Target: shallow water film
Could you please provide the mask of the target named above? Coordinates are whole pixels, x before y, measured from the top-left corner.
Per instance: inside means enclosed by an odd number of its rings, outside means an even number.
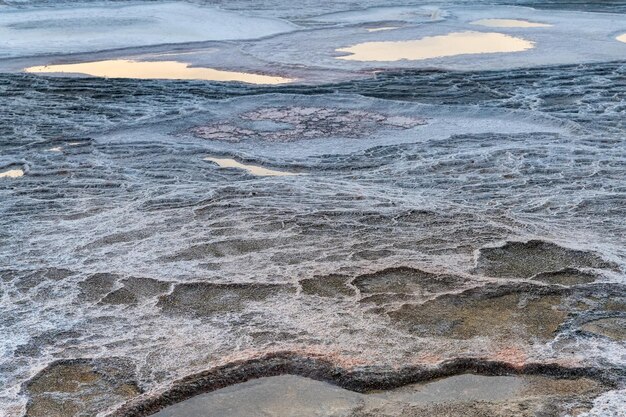
[[[625,416],[626,403],[626,2],[535,0],[382,2],[258,0],[168,2],[0,0],[0,417],[160,417]]]

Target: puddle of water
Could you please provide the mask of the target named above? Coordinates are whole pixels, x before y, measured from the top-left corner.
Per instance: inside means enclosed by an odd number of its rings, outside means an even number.
[[[153,417],[248,417],[255,416],[278,417],[312,417],[345,416],[358,405],[363,395],[340,388],[327,383],[292,375],[261,378],[238,384],[205,394],[200,395],[175,405],[168,407],[153,415]]]
[[[386,27],[372,28],[365,29],[369,32],[376,32],[381,31],[398,29],[400,27],[394,26],[390,27]]]
[[[15,169],[13,170],[9,170],[4,172],[0,172],[0,178],[15,178],[22,177],[24,174],[23,170],[19,169]]]
[[[50,152],[61,152],[62,150],[62,148],[60,147],[54,147],[47,150]]]
[[[527,383],[522,377],[459,375],[428,383],[411,385],[398,389],[379,393],[363,394],[349,391],[327,383],[292,375],[281,376],[260,378],[197,396],[164,409],[152,417],[207,417],[211,416],[232,417],[248,417],[254,415],[261,415],[270,417],[319,417],[355,415],[355,411],[366,403],[376,407],[395,402],[406,404],[417,404],[480,401],[495,401],[506,400],[521,396]]]
[[[203,159],[209,161],[216,163],[219,167],[224,168],[233,168],[246,170],[248,172],[253,175],[260,176],[294,176],[300,174],[281,171],[273,170],[265,168],[258,166],[243,164],[232,159],[224,159],[207,157]]]
[[[366,42],[345,48],[337,49],[338,52],[344,52],[352,54],[336,58],[345,60],[366,61],[383,61],[420,60],[471,54],[518,52],[528,50],[534,47],[534,42],[500,33],[471,32],[463,32],[451,33],[446,35],[427,37],[418,40],[400,41]]]
[[[626,34],[622,34],[624,35],[621,35],[616,38],[618,41],[626,43]]]
[[[226,71],[200,67],[190,67],[189,64],[175,61],[156,61],[152,62],[146,61],[120,60],[106,60],[100,61],[71,64],[40,66],[28,67],[24,71],[30,73],[77,73],[100,77],[115,78],[160,79],[178,79],[224,81],[235,81],[254,84],[277,84],[288,83],[295,80],[281,77],[230,71]]]
[[[428,403],[460,402],[475,401],[496,401],[505,400],[517,397],[523,393],[526,383],[523,378],[515,376],[485,376],[469,374],[463,374],[438,380],[421,385],[411,385],[394,390],[370,395],[390,400],[413,404]]]
[[[551,27],[554,25],[541,23],[515,19],[483,19],[471,22],[471,24],[489,27],[502,28],[540,28]]]

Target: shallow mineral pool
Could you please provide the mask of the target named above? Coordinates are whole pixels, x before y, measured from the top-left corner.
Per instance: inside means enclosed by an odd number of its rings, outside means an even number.
[[[11,169],[13,170],[9,170],[2,172],[0,172],[0,178],[17,178],[23,176],[24,174],[23,170],[19,169]]]
[[[288,78],[241,72],[219,70],[211,68],[193,67],[185,63],[174,61],[138,61],[121,59],[79,63],[27,67],[24,72],[37,74],[52,73],[84,74],[98,77],[115,78],[156,79],[203,80],[216,81],[234,81],[255,84],[282,84],[294,81]]]
[[[260,166],[245,164],[238,162],[234,159],[222,158],[216,158],[208,157],[204,159],[211,162],[217,164],[221,168],[233,168],[247,171],[249,173],[256,176],[293,176],[299,174],[288,172],[268,169]]]
[[[337,49],[338,52],[350,53],[336,58],[344,60],[367,61],[383,61],[420,60],[470,54],[501,53],[521,52],[534,48],[534,42],[500,33],[488,33],[468,31],[451,33],[446,35],[426,37],[417,40],[397,41],[367,42],[344,48]]]
[[[488,413],[498,405],[506,407],[514,414],[517,407],[522,407],[526,398],[533,397],[535,401],[560,401],[560,396],[571,395],[585,396],[593,393],[599,385],[590,379],[561,380],[544,377],[518,376],[485,376],[470,374],[462,374],[424,383],[413,384],[387,391],[367,393],[353,392],[328,383],[293,375],[288,375],[260,378],[197,396],[157,412],[153,417],[246,417],[253,416],[276,417],[331,417],[364,415],[370,416],[413,415],[445,416],[454,408],[468,407],[470,403]],[[403,414],[410,409],[416,413]]]

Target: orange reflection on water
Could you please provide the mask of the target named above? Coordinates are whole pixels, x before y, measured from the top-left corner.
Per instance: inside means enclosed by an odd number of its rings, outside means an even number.
[[[243,164],[232,159],[226,159],[207,157],[203,160],[207,160],[216,164],[221,168],[232,168],[241,169],[246,171],[253,175],[260,176],[291,176],[298,175],[300,174],[288,172],[273,170],[253,165]]]
[[[167,79],[226,81],[235,81],[254,84],[277,84],[288,83],[295,80],[287,78],[248,73],[218,70],[210,68],[198,67],[190,67],[189,64],[175,61],[144,61],[124,60],[120,59],[71,64],[40,66],[26,68],[24,72],[33,73],[76,73],[109,78]]]
[[[23,170],[19,169],[13,169],[15,170],[10,170],[2,172],[0,172],[0,178],[17,178],[23,176],[24,174]]]
[[[336,51],[350,53],[337,59],[361,61],[384,61],[419,60],[470,54],[517,52],[525,51],[534,47],[534,42],[500,33],[468,32],[452,33],[445,35],[426,37],[418,40],[400,41],[366,42],[345,48],[338,49]]]

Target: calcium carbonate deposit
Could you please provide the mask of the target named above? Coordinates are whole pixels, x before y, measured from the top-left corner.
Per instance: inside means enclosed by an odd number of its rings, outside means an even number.
[[[167,2],[0,0],[0,416],[130,416],[496,416],[623,416],[626,408],[626,42],[626,4],[621,2],[437,1],[396,5],[381,1],[353,2],[219,1]]]

